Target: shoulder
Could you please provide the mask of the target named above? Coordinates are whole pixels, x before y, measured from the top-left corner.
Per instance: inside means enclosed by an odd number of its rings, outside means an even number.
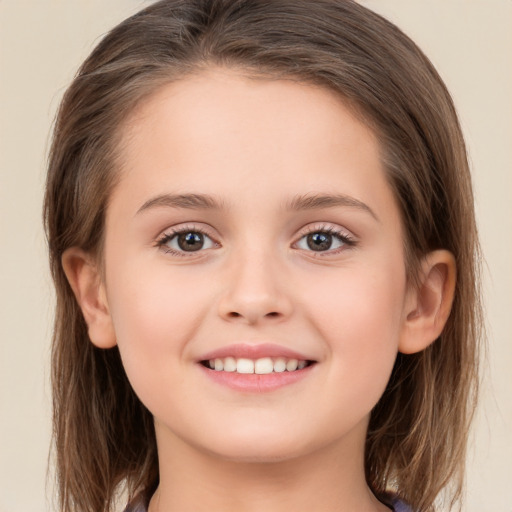
[[[413,511],[407,504],[402,501],[398,499],[393,499],[392,504],[394,512],[413,512]]]
[[[125,508],[124,512],[147,512],[147,508],[143,500],[139,497],[133,501]],[[392,503],[393,508],[394,512],[413,512],[411,508],[406,504],[402,501],[398,499],[394,499]]]
[[[124,510],[124,512],[147,512],[147,505],[145,501],[142,496],[137,496],[134,500],[130,502]]]

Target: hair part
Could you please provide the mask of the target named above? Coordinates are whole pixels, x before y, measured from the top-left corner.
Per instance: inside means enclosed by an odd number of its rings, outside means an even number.
[[[468,430],[476,402],[480,331],[482,323],[479,295],[478,244],[471,183],[464,141],[450,95],[431,63],[410,39],[388,21],[351,0],[258,0],[165,0],[153,4],[113,29],[85,61],[63,98],[57,117],[50,151],[44,213],[57,301],[52,354],[52,370],[55,452],[61,512],[110,511],[118,485],[125,483],[131,495],[141,491],[150,494],[158,485],[158,464],[152,416],[135,395],[125,375],[118,349],[99,350],[88,339],[87,326],[62,269],[61,258],[67,248],[77,246],[101,258],[105,219],[110,195],[119,177],[122,129],[133,110],[160,87],[210,66],[237,68],[251,76],[292,79],[329,88],[355,109],[377,135],[387,176],[402,214],[408,275],[413,280],[420,261],[431,250],[442,248],[453,252],[458,267],[456,291],[451,314],[441,337],[421,354],[398,355],[388,387],[372,413],[366,445],[365,461],[367,482],[378,497],[392,490],[420,512],[432,511],[439,492],[451,483],[450,507],[461,497]]]

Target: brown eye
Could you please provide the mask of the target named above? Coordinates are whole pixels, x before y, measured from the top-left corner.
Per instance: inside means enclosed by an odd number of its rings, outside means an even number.
[[[306,238],[307,244],[310,250],[317,251],[325,251],[330,249],[332,245],[333,240],[333,236],[331,234],[322,232],[310,233]]]
[[[179,248],[184,251],[189,252],[198,251],[204,247],[204,234],[197,232],[188,232],[177,235],[177,243]]]
[[[167,253],[183,256],[186,253],[198,252],[206,249],[210,249],[219,245],[211,239],[208,235],[198,230],[182,229],[184,230],[177,230],[164,235],[160,240],[158,240],[156,245],[161,248]]]
[[[319,229],[304,234],[294,245],[294,247],[304,251],[311,252],[333,254],[346,249],[357,244],[356,243],[348,232],[329,227]]]

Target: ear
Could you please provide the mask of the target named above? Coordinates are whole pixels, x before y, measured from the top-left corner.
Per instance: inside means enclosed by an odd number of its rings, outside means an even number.
[[[96,347],[105,349],[115,347],[116,341],[113,325],[108,306],[104,284],[96,262],[87,252],[75,247],[66,250],[62,257],[62,264],[65,274],[83,313],[88,329],[89,338]]]
[[[445,325],[450,313],[454,296],[456,277],[456,264],[453,256],[448,250],[437,250],[430,253],[422,260],[419,278],[419,285],[416,289],[412,284],[405,301],[404,320],[399,346],[399,351],[406,354],[420,352],[436,340],[440,335]]]

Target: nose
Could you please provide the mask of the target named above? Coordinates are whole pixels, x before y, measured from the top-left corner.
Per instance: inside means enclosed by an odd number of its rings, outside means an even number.
[[[229,270],[224,276],[226,285],[219,301],[219,314],[225,321],[244,323],[253,325],[258,323],[271,321],[275,322],[288,318],[292,312],[292,303],[286,281],[285,274],[276,261],[271,259],[270,255],[261,252],[237,256],[237,261],[229,263]]]

